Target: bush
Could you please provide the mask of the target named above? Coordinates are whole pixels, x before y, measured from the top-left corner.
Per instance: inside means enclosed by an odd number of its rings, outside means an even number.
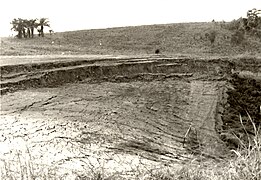
[[[242,43],[245,39],[245,34],[244,30],[240,29],[241,30],[237,30],[233,35],[232,33],[231,40],[231,44],[234,45],[238,45]]]
[[[214,44],[217,34],[217,32],[213,30],[214,31],[210,31],[210,33],[206,33],[205,36],[210,42],[212,44]]]
[[[159,48],[158,50],[157,48],[155,51],[155,54],[159,54],[160,52]]]

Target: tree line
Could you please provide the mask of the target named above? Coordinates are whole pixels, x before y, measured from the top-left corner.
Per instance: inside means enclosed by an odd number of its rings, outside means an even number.
[[[34,38],[34,30],[36,29],[38,32],[38,36],[40,37],[44,37],[44,28],[45,26],[50,27],[50,24],[48,18],[33,19],[29,19],[15,18],[15,20],[14,18],[10,24],[12,25],[12,26],[11,30],[13,30],[17,32],[17,34],[16,36],[20,39],[24,37],[25,38]]]

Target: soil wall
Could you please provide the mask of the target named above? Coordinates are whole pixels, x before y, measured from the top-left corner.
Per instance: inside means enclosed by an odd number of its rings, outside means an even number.
[[[249,144],[249,138],[255,136],[257,132],[256,133],[255,126],[260,128],[261,122],[261,81],[257,78],[249,76],[245,77],[239,74],[233,74],[231,79],[228,82],[230,86],[227,88],[225,97],[227,98],[223,103],[223,115],[221,116],[223,124],[222,123],[222,128],[221,138],[226,141],[232,148],[236,148],[245,144]]]
[[[177,76],[181,75],[197,77],[202,75],[209,76],[220,76],[230,73],[233,66],[231,62],[218,59],[212,60],[203,60],[199,59],[195,60],[187,59],[156,58],[152,59],[136,59],[112,61],[106,60],[89,61],[73,62],[62,62],[50,64],[51,63],[41,64],[27,64],[15,66],[1,66],[1,90],[2,93],[15,91],[19,89],[24,89],[34,87],[55,87],[67,83],[82,81],[88,79],[92,79],[110,81],[115,81],[115,79],[128,80],[137,78],[142,79],[147,78],[146,74],[149,74],[149,80],[163,76],[164,79],[167,76]]]

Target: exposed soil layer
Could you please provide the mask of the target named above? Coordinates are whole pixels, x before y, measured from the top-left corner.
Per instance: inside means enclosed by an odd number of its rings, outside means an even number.
[[[215,131],[215,110],[217,105],[220,82],[182,79],[173,79],[169,78],[162,81],[138,81],[115,83],[110,82],[69,84],[56,88],[45,88],[21,91],[1,96],[1,148],[0,153],[5,162],[19,163],[18,153],[22,157],[30,158],[33,167],[47,168],[45,167],[63,167],[80,171],[100,169],[110,172],[118,172],[125,174],[137,168],[141,171],[145,169],[157,168],[164,164],[173,166],[191,161],[198,155],[202,157],[218,159],[222,158],[225,147]]]
[[[19,163],[23,166],[30,163],[36,174],[44,169],[64,168],[61,173],[76,171],[88,173],[99,170],[114,173],[135,176],[135,173],[167,165],[176,167],[182,164],[194,160],[210,159],[219,160],[224,158],[227,152],[226,144],[220,139],[219,131],[222,139],[226,131],[239,128],[236,116],[241,112],[245,124],[247,124],[245,107],[257,124],[260,123],[260,110],[256,109],[256,105],[260,105],[260,83],[258,79],[253,80],[245,79],[240,76],[235,76],[230,80],[234,87],[226,91],[227,80],[234,70],[248,70],[257,65],[255,72],[259,72],[260,65],[251,60],[246,67],[243,62],[237,63],[222,59],[205,60],[201,59],[194,60],[183,58],[176,58],[144,57],[142,58],[124,58],[74,61],[55,63],[52,69],[52,63],[42,64],[22,64],[16,69],[15,65],[1,66],[1,117],[0,127],[2,134],[0,138],[0,154],[2,158],[0,162],[0,167],[4,167],[7,163],[17,169],[13,172],[22,172],[21,168],[14,165]]]
[[[88,78],[91,79],[97,79],[107,81],[113,81],[121,79],[125,80],[130,79],[149,78],[148,80],[162,77],[177,76],[190,76],[197,77],[201,75],[212,77],[220,77],[225,74],[230,74],[233,63],[223,59],[211,59],[207,60],[203,59],[192,59],[184,58],[162,57],[158,56],[156,57],[146,57],[140,58],[136,57],[128,58],[122,58],[92,59],[79,58],[74,61],[68,59],[65,61],[54,61],[37,64],[37,63],[32,64],[10,65],[1,66],[1,79],[0,83],[1,87],[1,93],[4,94],[8,92],[13,92],[20,89],[25,89],[35,87],[55,87],[67,83],[83,81]],[[42,59],[38,60],[42,62]]]
[[[246,142],[248,142],[247,136],[251,136],[256,134],[255,133],[253,122],[257,128],[261,125],[261,80],[257,78],[249,77],[243,75],[243,76],[239,73],[232,74],[232,78],[229,82],[232,87],[228,88],[227,93],[228,94],[226,107],[225,108],[224,114],[222,118],[224,125],[223,127],[226,133],[235,135]],[[240,141],[239,142],[235,136],[229,139],[231,147],[237,147],[242,145]],[[228,137],[223,137],[226,139]]]

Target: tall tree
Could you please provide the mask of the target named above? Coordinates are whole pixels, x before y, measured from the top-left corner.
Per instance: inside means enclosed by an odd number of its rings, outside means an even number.
[[[23,23],[27,31],[26,32],[24,35],[25,38],[28,38],[26,37],[30,38],[31,36],[30,24],[29,20],[25,19],[24,18]]]
[[[41,27],[40,28],[39,32],[42,37],[44,37],[44,26],[50,27],[50,26],[48,18],[42,18],[39,20],[39,24],[37,24]]]
[[[11,23],[13,27],[10,29],[18,32],[17,36],[19,39],[22,38],[24,30],[24,26],[23,21],[21,18],[15,19],[17,18],[13,19]]]
[[[34,29],[37,28],[38,24],[36,23],[37,19],[30,19],[28,22],[30,29],[31,34],[31,38],[34,38]]]
[[[19,18],[18,19],[20,24],[22,28],[22,34],[24,38],[27,38],[27,35],[26,31],[27,27],[25,26],[27,26],[26,22],[27,20]]]

